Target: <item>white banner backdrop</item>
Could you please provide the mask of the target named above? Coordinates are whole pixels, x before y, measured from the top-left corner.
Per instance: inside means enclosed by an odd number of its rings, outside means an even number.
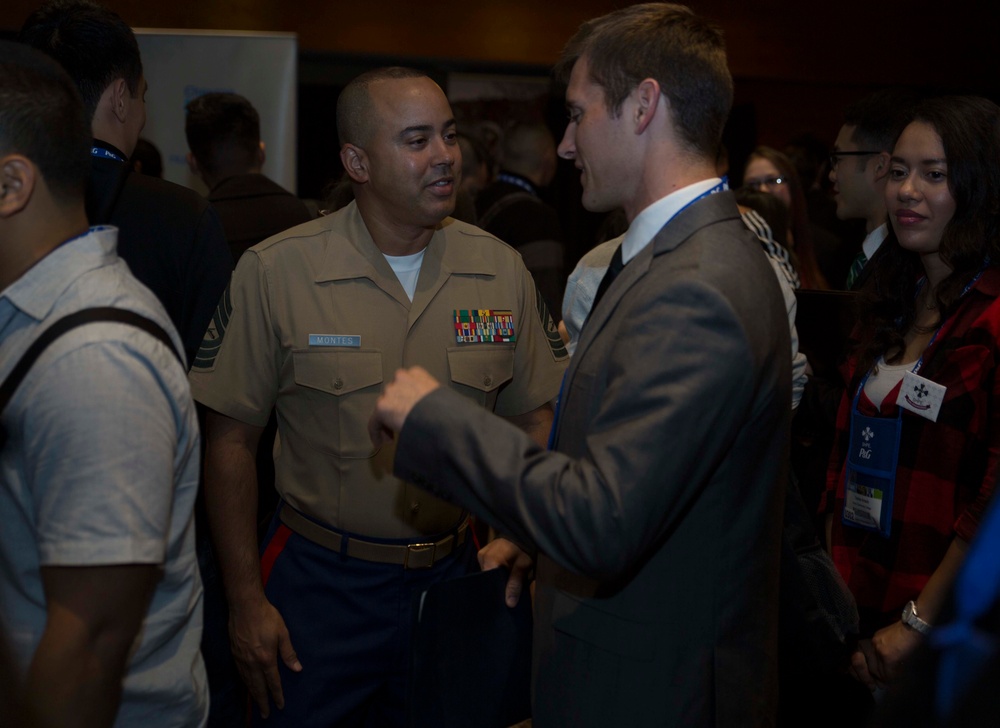
[[[245,96],[259,112],[262,139],[265,143],[267,159],[262,172],[288,190],[296,191],[297,36],[293,34],[218,31],[135,29],[149,88],[147,95],[147,121],[142,136],[157,145],[163,157],[164,178],[192,188],[203,194],[208,191],[200,180],[190,173],[185,158],[188,151],[184,130],[186,103],[207,92],[232,92]]]

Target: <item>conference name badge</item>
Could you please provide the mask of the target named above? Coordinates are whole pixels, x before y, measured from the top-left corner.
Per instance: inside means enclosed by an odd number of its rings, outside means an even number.
[[[904,376],[896,404],[902,408],[914,413],[931,421],[936,422],[947,388],[939,384],[922,377],[912,372],[906,372]]]
[[[860,528],[880,534],[884,538],[889,538],[891,533],[894,493],[902,420],[901,415],[888,418],[862,416],[855,408],[851,417],[849,446],[846,465],[844,503],[842,518],[843,525]]]
[[[460,344],[475,343],[511,343],[516,342],[513,314],[511,310],[477,309],[454,310],[454,322],[456,342]]]

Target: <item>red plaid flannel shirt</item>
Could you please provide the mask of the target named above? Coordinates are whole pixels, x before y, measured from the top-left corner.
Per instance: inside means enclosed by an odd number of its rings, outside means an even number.
[[[897,621],[906,602],[917,597],[943,558],[954,536],[971,541],[993,492],[1000,452],[1000,266],[987,269],[925,352],[920,375],[948,387],[936,423],[904,410],[890,538],[843,525],[845,463],[849,441],[849,419],[851,403],[863,376],[852,358],[846,364],[850,383],[838,410],[837,432],[827,476],[827,486],[820,503],[821,512],[834,514],[831,552],[836,565],[858,602],[862,637]],[[865,415],[897,416],[896,387],[877,410],[862,393],[858,410]]]

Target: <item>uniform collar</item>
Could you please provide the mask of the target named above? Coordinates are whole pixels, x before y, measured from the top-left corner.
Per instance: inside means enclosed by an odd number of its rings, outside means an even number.
[[[338,218],[342,219],[347,240],[328,239],[327,247],[315,279],[315,283],[360,278],[369,278],[376,281],[395,278],[384,256],[374,243],[355,202],[351,202],[348,206],[330,215],[327,230],[332,231]],[[427,247],[421,273],[422,278],[425,270],[436,270],[443,274],[496,275],[496,265],[484,258],[473,245],[446,245],[446,228],[461,224],[451,218],[446,218],[435,231]],[[475,228],[464,226],[455,229],[471,236],[477,234],[488,235]]]

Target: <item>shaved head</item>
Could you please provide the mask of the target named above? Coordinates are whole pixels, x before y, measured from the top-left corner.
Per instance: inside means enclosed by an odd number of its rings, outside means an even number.
[[[529,178],[540,174],[544,179],[538,183],[542,186],[546,186],[555,172],[556,160],[556,145],[552,134],[544,124],[536,123],[518,123],[505,132],[502,147],[501,167],[506,170]]]
[[[407,67],[387,67],[363,73],[351,81],[340,94],[337,105],[337,128],[340,145],[351,144],[363,148],[369,143],[378,120],[374,103],[370,92],[372,85],[382,81],[390,80],[427,77],[425,73]]]

